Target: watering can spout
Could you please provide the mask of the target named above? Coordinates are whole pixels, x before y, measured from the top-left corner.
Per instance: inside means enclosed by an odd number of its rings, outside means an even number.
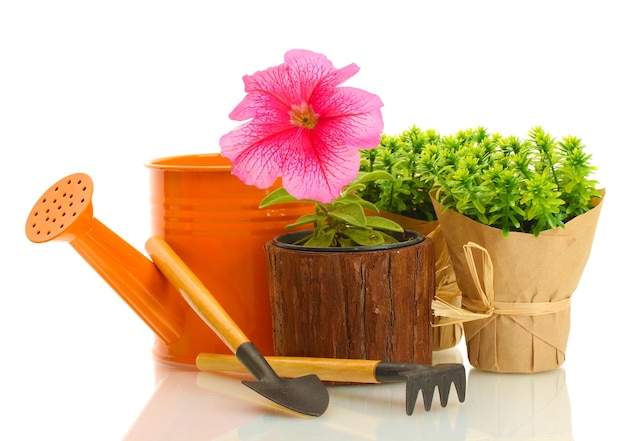
[[[90,177],[82,172],[61,179],[47,190],[32,208],[26,223],[26,237],[36,244],[55,240],[68,242],[83,258],[120,296],[140,317],[163,342],[168,345],[177,342],[182,335],[184,324],[183,300],[178,296],[173,296],[168,288],[169,283],[152,262],[93,216],[91,197],[93,190],[93,183]]]

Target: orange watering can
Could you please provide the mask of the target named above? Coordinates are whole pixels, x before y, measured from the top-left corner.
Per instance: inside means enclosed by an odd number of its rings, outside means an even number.
[[[305,213],[306,204],[288,204],[287,208],[258,209],[259,202],[277,186],[263,190],[244,184],[230,172],[230,162],[218,154],[180,156],[158,159],[147,164],[150,174],[152,234],[163,237],[211,291],[245,333],[252,339],[263,354],[272,355],[274,351],[266,266],[263,245],[277,235],[284,233],[286,225]],[[230,353],[229,349],[188,305],[152,262],[94,217],[92,203],[93,183],[88,174],[78,173],[63,178],[49,188],[34,205],[26,221],[26,235],[31,242],[40,243],[56,240],[68,242],[125,301],[156,334],[153,352],[158,359],[194,365],[197,354],[203,352]]]

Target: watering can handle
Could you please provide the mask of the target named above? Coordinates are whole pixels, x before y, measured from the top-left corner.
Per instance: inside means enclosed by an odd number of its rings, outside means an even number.
[[[210,292],[163,238],[154,236],[148,239],[145,245],[147,251],[158,268],[181,294],[189,304],[234,353],[240,345],[250,341]]]

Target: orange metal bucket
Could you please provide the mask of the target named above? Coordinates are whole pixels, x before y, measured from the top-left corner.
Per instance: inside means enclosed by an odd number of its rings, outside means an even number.
[[[163,237],[207,287],[242,330],[264,355],[274,354],[271,313],[264,245],[274,237],[285,232],[285,227],[311,208],[304,204],[285,204],[279,208],[259,209],[258,205],[265,196],[278,186],[264,190],[245,184],[232,174],[230,161],[218,154],[206,154],[169,157],[153,160],[146,165],[150,173],[152,235]],[[230,351],[193,310],[185,305],[184,329],[180,340],[167,345],[158,338],[155,343],[154,353],[157,358],[176,362],[193,363],[197,354],[204,352],[230,353]],[[171,295],[178,295],[171,286]]]

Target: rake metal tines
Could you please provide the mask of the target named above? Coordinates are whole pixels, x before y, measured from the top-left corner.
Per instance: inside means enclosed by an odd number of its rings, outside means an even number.
[[[406,401],[405,403],[407,415],[412,415],[415,407],[420,389],[423,397],[424,409],[430,411],[432,404],[436,386],[439,393],[440,403],[442,407],[446,407],[448,402],[451,386],[454,384],[459,401],[464,403],[466,390],[466,378],[465,369],[462,364],[450,363],[431,366],[415,364],[410,364],[406,366],[410,368],[405,371],[399,372],[397,364],[393,368],[396,375],[404,378],[406,382]],[[377,369],[385,369],[384,363],[378,365]],[[381,373],[381,376],[377,375],[379,381],[384,374]],[[387,381],[392,381],[390,377]]]

